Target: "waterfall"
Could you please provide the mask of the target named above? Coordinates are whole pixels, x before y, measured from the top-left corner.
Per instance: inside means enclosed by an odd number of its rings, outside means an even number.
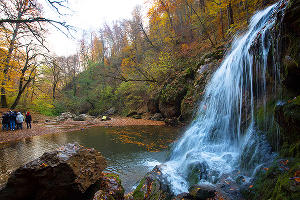
[[[206,87],[204,96],[199,108],[196,120],[190,126],[183,136],[175,145],[170,156],[170,160],[162,165],[162,170],[170,184],[172,189],[175,194],[186,192],[191,183],[199,183],[203,182],[207,183],[216,184],[223,174],[230,174],[235,170],[239,170],[243,171],[245,175],[250,177],[261,164],[271,159],[273,155],[269,146],[263,136],[257,133],[255,122],[255,110],[258,104],[265,106],[268,95],[276,93],[276,85],[270,92],[267,88],[266,73],[277,83],[280,79],[278,65],[273,63],[271,73],[268,70],[270,61],[268,57],[272,44],[272,36],[271,31],[274,27],[277,17],[278,10],[285,8],[286,1],[282,1],[263,10],[255,14],[252,18],[247,32],[243,35],[235,39],[230,50]]]

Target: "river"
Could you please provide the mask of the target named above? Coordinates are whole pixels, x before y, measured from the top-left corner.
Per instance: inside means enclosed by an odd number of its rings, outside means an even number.
[[[22,165],[39,157],[45,152],[52,151],[65,144],[76,142],[86,147],[94,148],[100,152],[107,160],[108,166],[105,172],[113,172],[119,174],[123,186],[128,193],[138,181],[149,171],[156,165],[166,161],[168,154],[169,145],[181,134],[181,129],[163,126],[131,126],[129,127],[95,127],[67,133],[52,134],[34,137],[0,145],[0,184],[4,184],[11,172]]]

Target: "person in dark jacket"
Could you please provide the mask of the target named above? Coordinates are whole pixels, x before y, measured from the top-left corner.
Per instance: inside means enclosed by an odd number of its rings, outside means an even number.
[[[31,130],[31,124],[32,118],[29,112],[27,112],[25,117],[25,121],[27,126],[27,130],[29,127]]]
[[[3,112],[2,119],[2,129],[4,132],[4,130],[8,131],[9,127],[9,116],[7,112],[5,112],[4,114]]]
[[[10,126],[10,130],[15,130],[16,120],[16,112],[10,111],[9,114],[9,120]]]

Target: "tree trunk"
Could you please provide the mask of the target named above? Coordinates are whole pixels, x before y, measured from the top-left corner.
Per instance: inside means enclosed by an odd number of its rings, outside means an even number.
[[[2,108],[7,108],[8,107],[5,93],[6,92],[4,87],[2,84],[1,91],[1,104]]]
[[[52,91],[52,95],[54,101],[55,99],[55,95],[57,83],[54,83],[53,86]]]
[[[22,77],[20,78],[19,89],[18,94],[14,102],[11,107],[11,109],[15,109],[15,108],[18,104],[23,93],[33,78],[29,78],[28,80],[24,85],[23,87],[23,79]]]
[[[1,102],[2,108],[6,108],[8,107],[6,97],[6,93],[5,88],[7,75],[10,65],[9,65],[12,55],[14,49],[14,45],[17,38],[18,32],[20,25],[21,24],[16,24],[16,26],[13,33],[12,38],[9,45],[8,53],[4,61],[3,79],[1,83]],[[18,19],[20,19],[22,15],[22,14],[20,11],[18,14]]]
[[[23,92],[21,92],[19,91],[17,96],[14,102],[11,107],[12,110],[15,109],[15,108],[18,104]]]
[[[233,13],[231,2],[232,1],[230,1],[227,7],[228,22],[228,27],[229,29],[231,25],[234,24]]]

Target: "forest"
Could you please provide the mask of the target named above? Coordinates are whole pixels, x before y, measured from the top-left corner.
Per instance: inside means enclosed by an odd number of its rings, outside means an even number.
[[[83,32],[76,54],[67,57],[57,56],[47,48],[47,33],[50,27],[55,27],[67,35],[73,27],[70,27],[62,21],[44,18],[43,13],[43,7],[39,0],[5,0],[0,2],[1,17],[0,21],[1,61],[0,67],[1,87],[1,104],[3,108],[20,109],[24,110],[29,109],[47,115],[57,115],[68,110],[74,113],[86,113],[96,116],[113,107],[121,115],[125,115],[132,111],[142,109],[151,99],[168,98],[169,92],[165,90],[171,82],[184,73],[193,75],[203,63],[203,56],[218,50],[224,54],[229,43],[236,35],[246,28],[253,13],[273,2],[264,0],[241,1],[233,0],[150,0],[146,2],[148,9],[145,17],[138,6],[133,10],[131,18],[104,24],[93,32]],[[57,14],[61,14],[60,9],[68,6],[67,1],[49,1],[47,5],[56,9]],[[186,92],[188,84],[178,80],[175,88],[180,88]]]
[[[2,116],[2,129],[0,136],[0,199],[7,200],[15,199],[90,200],[110,199],[121,200],[173,200],[212,199],[217,200],[238,199],[289,200],[300,199],[300,34],[300,0],[146,0],[143,5],[135,6],[128,18],[105,22],[94,29],[81,29],[70,24],[63,18],[70,14],[71,0],[0,0],[0,100]],[[54,31],[73,39],[77,46],[76,52],[66,56],[56,55],[48,40]],[[94,11],[97,3],[109,11],[106,1],[94,1],[92,5],[87,5],[88,11]],[[49,8],[55,15],[47,15]],[[101,19],[89,19],[94,23]],[[27,127],[21,127],[25,120]]]

